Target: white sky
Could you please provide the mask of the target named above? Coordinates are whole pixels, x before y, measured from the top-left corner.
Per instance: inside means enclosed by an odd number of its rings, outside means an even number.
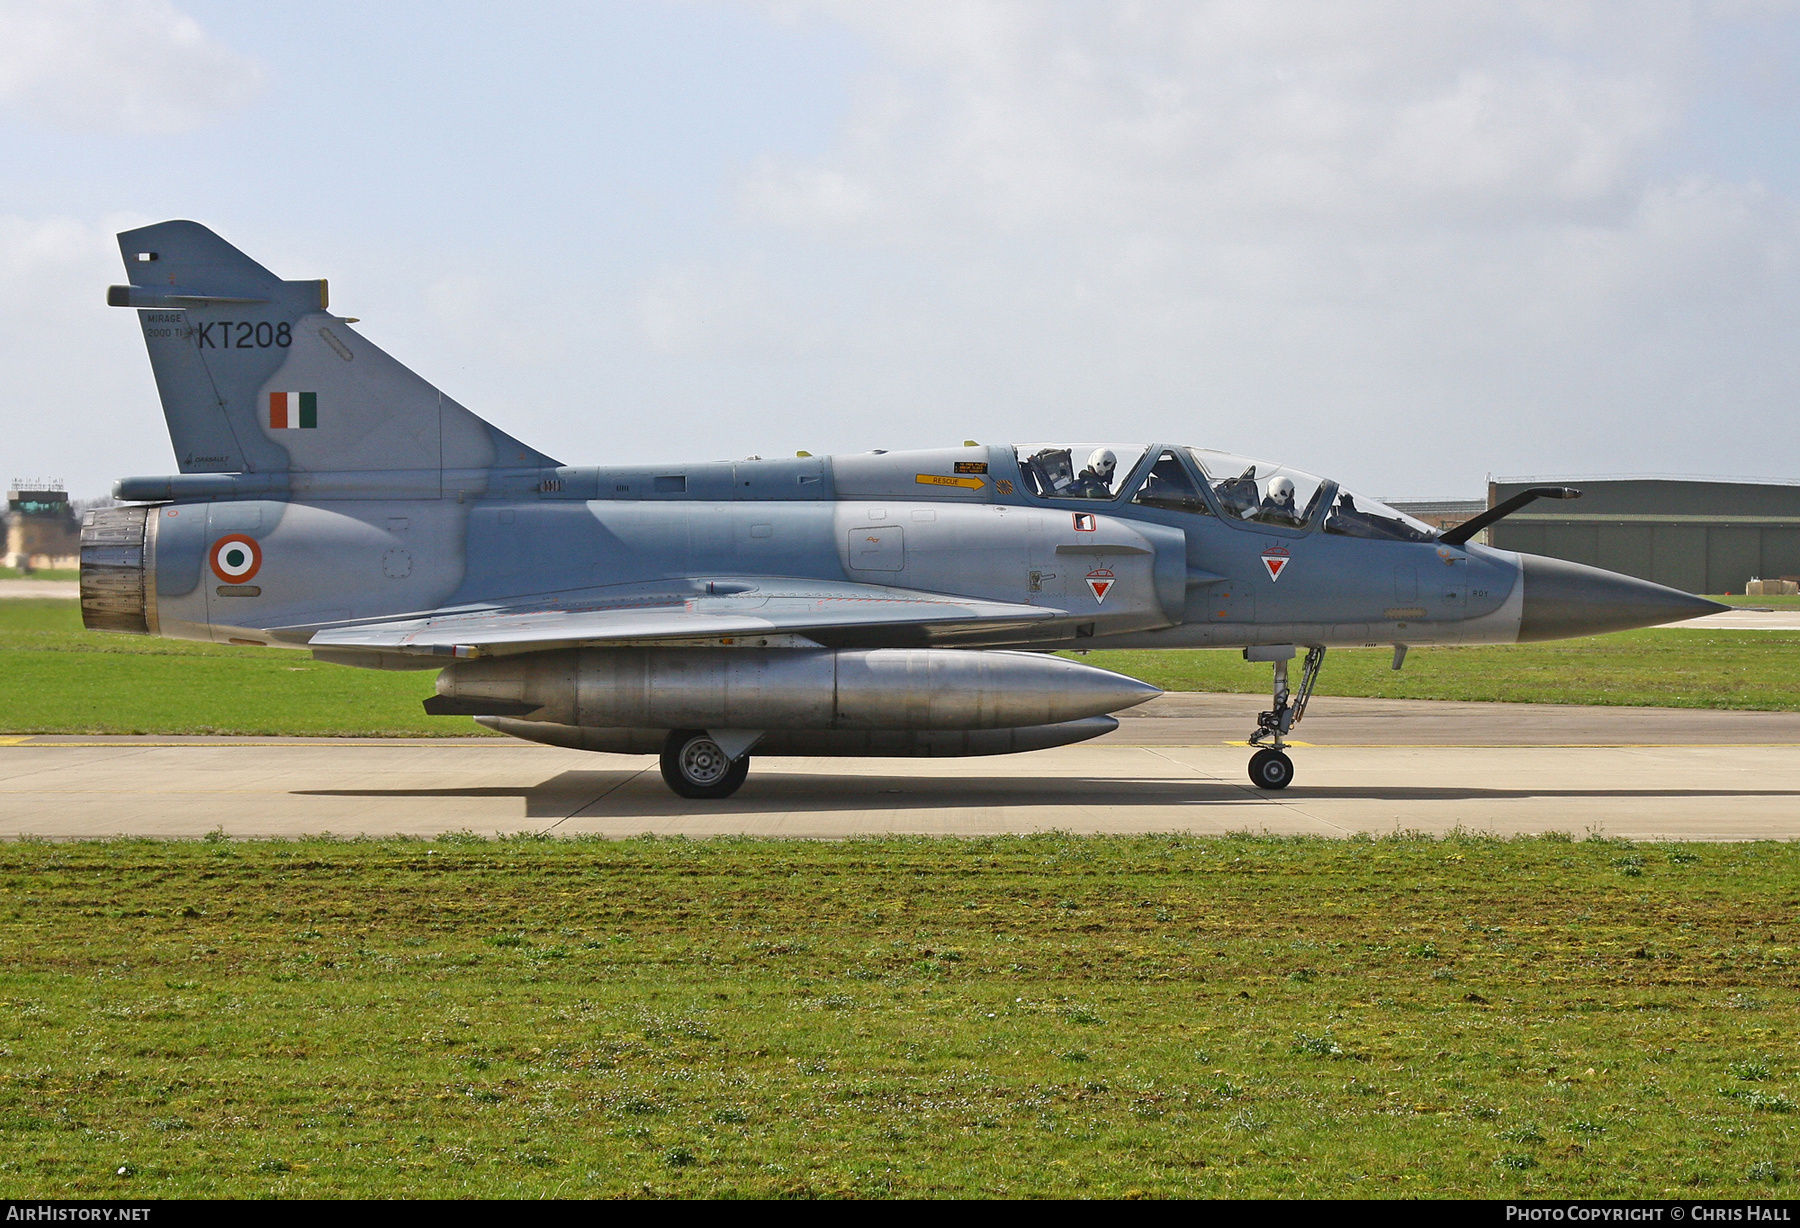
[[[330,277],[334,309],[362,318],[361,331],[481,414],[568,463],[630,462],[1065,437],[1179,441],[1290,461],[1376,495],[1478,495],[1486,473],[1660,472],[1800,477],[1800,8],[1777,3],[1326,3],[1006,0],[554,3],[227,4],[220,0],[0,0],[0,477],[63,476],[77,496],[103,493],[115,476],[174,470],[131,313],[101,305],[119,269],[113,231],[175,216],[202,221],[287,278]]]

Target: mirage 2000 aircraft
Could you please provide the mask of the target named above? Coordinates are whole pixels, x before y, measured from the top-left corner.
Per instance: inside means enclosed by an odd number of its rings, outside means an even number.
[[[117,507],[91,512],[83,526],[81,584],[85,624],[92,629],[308,650],[319,660],[377,670],[441,669],[427,713],[466,716],[517,738],[594,751],[659,754],[667,784],[685,798],[726,798],[744,782],[751,756],[985,756],[1076,743],[1116,728],[1112,714],[1160,694],[1153,686],[1052,653],[1097,648],[1231,648],[1274,666],[1273,703],[1251,734],[1250,778],[1262,789],[1285,788],[1294,774],[1283,739],[1303,713],[1328,646],[1394,645],[1397,668],[1408,645],[1507,643],[1588,635],[1685,619],[1724,608],[1682,592],[1578,564],[1486,548],[1473,535],[1534,496],[1571,497],[1576,491],[1540,488],[1443,534],[1324,479],[1280,465],[1173,443],[1059,442],[646,466],[567,466],[487,423],[405,368],[330,312],[324,281],[284,281],[197,223],[174,220],[119,235],[130,284],[110,289],[108,303],[138,311],[180,474],[120,480]],[[1300,680],[1290,689],[1288,663],[1304,650]]]

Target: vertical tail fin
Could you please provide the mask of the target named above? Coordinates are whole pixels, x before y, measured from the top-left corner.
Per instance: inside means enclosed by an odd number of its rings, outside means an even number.
[[[329,472],[555,466],[557,462],[512,438],[462,407],[329,314],[325,281],[284,281],[204,227],[189,221],[169,221],[118,235],[131,284],[110,289],[109,305],[137,308],[180,472]]]

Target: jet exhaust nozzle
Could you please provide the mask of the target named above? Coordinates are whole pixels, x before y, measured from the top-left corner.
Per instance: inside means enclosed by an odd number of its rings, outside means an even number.
[[[154,554],[156,518],[145,507],[116,507],[91,510],[85,514],[80,537],[80,599],[84,626],[89,630],[148,635],[156,633]]]

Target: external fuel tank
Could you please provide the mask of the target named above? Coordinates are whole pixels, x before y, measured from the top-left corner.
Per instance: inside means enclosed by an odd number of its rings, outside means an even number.
[[[835,650],[792,648],[581,648],[457,662],[440,673],[431,712],[514,718],[587,728],[639,729],[992,730],[1058,725],[1128,708],[1162,694],[1152,685],[1071,660],[1042,653],[940,649]]]

